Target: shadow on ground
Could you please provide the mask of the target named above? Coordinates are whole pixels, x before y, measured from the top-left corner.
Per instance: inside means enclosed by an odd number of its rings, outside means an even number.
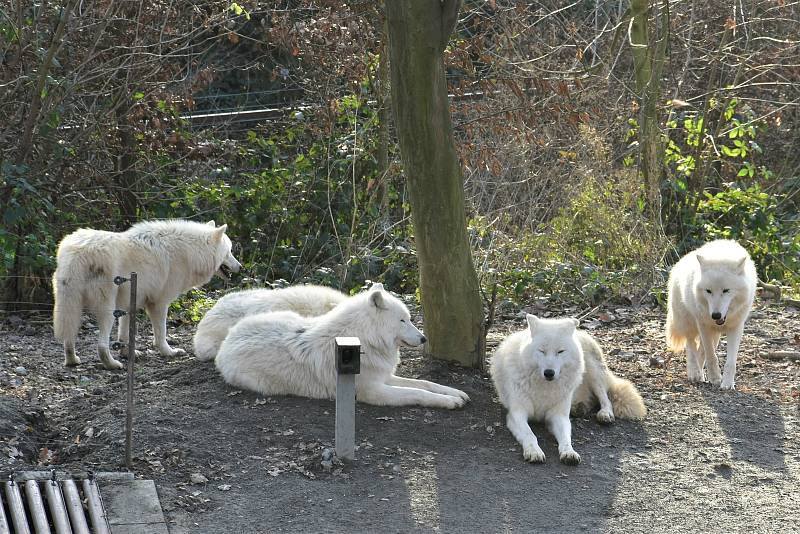
[[[773,403],[751,394],[738,392],[722,392],[709,386],[701,388],[704,399],[715,414],[729,444],[733,461],[746,461],[763,469],[785,473],[787,469],[784,451],[786,435],[784,419],[779,408]]]

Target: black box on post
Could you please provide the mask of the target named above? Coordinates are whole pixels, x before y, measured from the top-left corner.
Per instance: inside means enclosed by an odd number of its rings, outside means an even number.
[[[336,349],[336,368],[338,374],[360,374],[360,354],[361,350],[360,341],[357,337],[335,337]]]

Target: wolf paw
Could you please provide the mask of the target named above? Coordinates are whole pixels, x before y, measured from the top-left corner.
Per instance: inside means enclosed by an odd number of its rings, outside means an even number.
[[[732,379],[723,378],[719,386],[721,390],[734,390],[735,388],[734,380]]]
[[[452,395],[457,397],[463,399],[465,403],[470,401],[470,397],[464,392],[460,390],[456,389],[454,389]]]
[[[527,445],[523,447],[523,455],[525,460],[532,463],[545,463],[546,458],[544,453],[538,445]]]
[[[120,362],[119,361],[112,358],[102,362],[103,366],[107,369],[112,370],[116,370],[123,369],[124,365]]]
[[[577,465],[581,463],[581,458],[579,454],[573,450],[568,450],[560,453],[560,459],[561,463],[568,465]]]
[[[467,401],[460,397],[449,395],[445,395],[446,399],[444,403],[443,407],[447,409],[455,409],[463,407]]]
[[[601,410],[596,413],[596,418],[598,422],[608,424],[615,422],[615,416],[611,410]]]
[[[688,381],[692,383],[701,383],[705,381],[705,377],[703,371],[690,370],[688,372]]]
[[[186,350],[179,348],[175,348],[167,347],[160,350],[160,353],[165,357],[173,357],[182,356],[186,355]]]
[[[73,355],[65,357],[64,365],[67,366],[75,366],[80,365],[81,361],[79,357],[73,354]]]

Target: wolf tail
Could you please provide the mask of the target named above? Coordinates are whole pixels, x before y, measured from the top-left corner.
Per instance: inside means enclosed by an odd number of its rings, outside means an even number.
[[[674,324],[674,317],[671,305],[668,308],[665,332],[667,345],[670,350],[674,352],[681,352],[685,348],[687,341],[685,337],[680,335],[675,331]]]
[[[612,403],[614,413],[616,417],[621,419],[640,420],[646,416],[647,410],[642,398],[635,386],[628,380],[614,376],[610,384],[609,391],[609,398]]]
[[[80,327],[83,302],[83,295],[80,287],[80,282],[64,277],[62,272],[57,268],[52,280],[54,295],[53,326],[56,339],[64,343],[70,342],[74,343],[75,338]]]
[[[214,335],[214,332],[208,332],[202,328],[202,323],[201,323],[193,339],[194,352],[197,360],[204,361],[211,361],[215,359],[223,339],[219,339],[219,336]]]

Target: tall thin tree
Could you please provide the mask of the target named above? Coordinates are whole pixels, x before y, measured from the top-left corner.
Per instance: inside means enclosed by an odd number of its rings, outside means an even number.
[[[456,361],[469,366],[480,366],[485,351],[484,318],[478,280],[473,263],[467,234],[462,172],[455,148],[443,58],[443,53],[457,21],[460,0],[404,0],[385,3],[388,24],[391,80],[391,95],[399,144],[410,196],[420,275],[420,283],[426,335],[430,338],[425,351],[437,358]]]

